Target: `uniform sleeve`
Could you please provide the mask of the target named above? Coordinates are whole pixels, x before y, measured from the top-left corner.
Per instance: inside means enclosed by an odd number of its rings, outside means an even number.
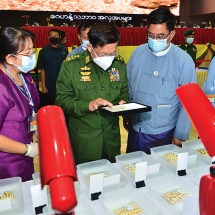
[[[208,75],[204,83],[203,87],[203,91],[207,94],[215,94],[215,57],[214,57],[211,62],[209,67],[208,74]]]
[[[178,47],[182,49],[183,51],[185,49],[184,44],[185,43],[183,43],[178,46]]]
[[[39,53],[37,63],[37,68],[41,69],[45,69],[45,59],[44,50],[42,49]]]
[[[75,72],[75,61],[70,63],[74,65],[73,66],[69,68],[69,63],[65,61],[64,61],[61,68],[56,84],[56,92],[57,90],[56,97],[56,104],[62,108],[64,112],[75,117],[81,117],[85,115],[90,112],[89,110],[89,106],[90,100],[84,100],[77,97],[75,97],[75,92],[73,83],[72,78],[72,73]]]
[[[68,49],[69,48],[65,47],[65,51],[66,55],[65,53],[65,60],[67,56],[69,52],[68,53]]]
[[[185,58],[185,60],[183,61],[178,61],[179,65],[178,65],[181,71],[181,73],[179,81],[179,86],[189,83],[196,83],[196,76],[195,65],[193,61],[189,55],[188,54],[189,58]],[[191,123],[181,103],[179,103],[180,106],[178,118],[174,135],[174,137],[183,140],[187,140],[189,137]]]
[[[1,130],[6,117],[10,107],[9,104],[8,94],[6,89],[5,86],[0,83],[0,90],[1,88],[0,93],[0,130]]]

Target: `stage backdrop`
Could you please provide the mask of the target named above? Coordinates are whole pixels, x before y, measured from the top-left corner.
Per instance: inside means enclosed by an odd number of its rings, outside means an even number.
[[[120,27],[129,26],[140,27],[140,25],[145,26],[147,16],[151,11],[160,6],[168,6],[174,15],[175,14],[179,20],[180,0],[132,0],[95,0],[86,2],[86,0],[60,0],[56,1],[50,0],[43,1],[43,0],[5,0],[0,2],[0,26],[21,26],[26,24],[29,25],[47,25],[50,23],[55,25],[67,25],[71,26],[80,24],[80,20],[88,20],[94,22],[101,20],[111,21]]]
[[[146,14],[150,13],[154,9],[160,6],[168,6],[174,14],[178,16],[179,14],[180,0],[121,0],[95,0],[91,1],[81,0],[56,0],[58,1],[48,0],[45,1],[41,0],[15,0],[17,1],[11,0],[0,1],[0,10],[21,10],[32,11],[30,10],[39,11],[50,11],[75,12],[108,13],[136,14]]]

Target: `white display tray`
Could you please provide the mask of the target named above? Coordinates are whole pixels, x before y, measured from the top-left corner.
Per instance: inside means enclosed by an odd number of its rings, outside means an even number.
[[[0,204],[0,215],[7,215],[16,214],[20,213],[24,211],[24,201],[22,185],[22,181],[20,177],[11,177],[13,178],[9,178],[0,180],[0,199],[1,197]]]
[[[131,214],[146,215],[157,215],[161,214],[160,209],[146,197],[143,193],[139,192],[138,191],[138,190],[132,187],[126,187],[126,188],[106,193],[99,196],[99,200],[105,208],[106,214],[111,215],[117,214],[112,211],[114,210],[118,210],[126,206],[130,206],[128,207],[131,211],[132,209],[132,208],[129,203],[133,202],[134,203],[144,212],[140,213],[131,213]],[[128,210],[128,214],[130,214],[129,212],[132,212]]]
[[[36,172],[32,174],[33,181],[35,185],[40,184],[41,184],[40,173],[41,172]]]
[[[151,111],[151,107],[143,104],[133,103],[124,103],[126,104],[118,105],[114,105],[114,106],[110,108],[111,107],[103,107],[99,108],[100,112],[110,115],[115,116],[119,116],[124,114],[128,115],[129,114],[135,113],[146,112]]]
[[[120,172],[118,168],[115,167],[112,163],[105,159],[101,159],[103,160],[99,160],[81,164],[77,165],[77,169],[78,181],[79,181],[81,186],[85,186],[89,191],[90,175],[95,174],[104,173],[104,183],[103,192],[106,192],[120,188],[125,187],[127,183],[126,177]],[[120,179],[119,181],[110,183],[109,182],[111,179],[110,175],[111,176],[116,176],[119,175]]]
[[[93,210],[91,205],[89,203],[87,199],[82,196],[81,196],[77,199],[78,203],[77,205],[74,209],[75,215],[95,215],[95,214],[94,210]]]
[[[200,184],[201,177],[205,175],[210,174],[210,169],[211,165],[203,165],[205,166],[201,166],[190,170],[189,173],[188,173],[191,179],[195,184],[199,186]]]
[[[80,186],[78,182],[76,182],[78,181],[74,182],[75,191],[77,200],[77,204],[74,208],[73,210],[75,215],[95,215],[95,213],[92,208],[92,207],[89,203],[85,197],[82,197],[85,195],[81,195]],[[43,214],[46,215],[50,215],[54,214],[54,210],[52,209],[51,205],[48,205],[43,208]]]
[[[186,193],[190,196],[197,197],[199,192],[199,188],[192,183],[184,179],[183,177],[177,176],[173,174],[167,174],[158,178],[155,178],[148,180],[147,185],[148,189],[150,189],[152,193],[150,193],[157,202],[165,208],[169,215],[181,215],[183,210],[183,200],[172,203],[168,202],[168,200],[163,197],[162,194],[166,194],[167,192],[178,191],[181,193]],[[191,214],[199,214],[199,208],[194,206],[195,211],[196,212]],[[198,205],[197,201],[196,204]]]
[[[202,149],[206,151],[204,152],[207,152],[201,140],[200,139],[196,139],[196,140],[187,141],[182,143],[182,147],[185,149],[192,151],[194,151],[198,154],[199,158],[208,164],[211,164],[214,160],[215,162],[215,157],[210,157],[209,154],[203,154],[197,150],[201,150]]]
[[[147,162],[146,179],[146,180],[150,178],[157,177],[164,174],[164,170],[160,163],[150,155],[148,155],[145,153],[141,151],[136,151],[138,152],[134,152],[120,155],[116,156],[116,162],[119,167],[124,171],[132,183],[134,182],[135,176],[135,172],[129,170],[128,167],[128,166],[134,168],[136,163],[145,162]]]
[[[170,153],[178,154],[179,153],[188,152],[187,170],[201,166],[206,164],[202,160],[198,159],[198,155],[197,153],[193,151],[189,151],[188,149],[182,148],[172,144],[169,145],[168,145],[157,147],[151,148],[151,153],[154,158],[158,159],[158,161],[169,169],[174,172],[176,172],[177,168],[177,163],[172,163],[170,162],[166,159],[164,157],[165,154]]]

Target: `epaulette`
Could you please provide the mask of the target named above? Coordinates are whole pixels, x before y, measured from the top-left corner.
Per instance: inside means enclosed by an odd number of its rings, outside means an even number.
[[[116,55],[115,58],[119,61],[124,62],[124,60],[120,55]]]
[[[70,56],[66,58],[66,61],[69,62],[73,60],[80,59],[83,57],[82,53],[78,54],[75,54]]]

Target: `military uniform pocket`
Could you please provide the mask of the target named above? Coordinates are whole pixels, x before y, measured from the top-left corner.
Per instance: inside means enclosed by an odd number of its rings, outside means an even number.
[[[95,84],[90,83],[86,82],[82,82],[84,83],[80,83],[76,85],[78,93],[78,97],[82,98],[80,99],[85,99],[92,100],[96,98],[96,88]]]
[[[120,82],[112,82],[110,83],[111,89],[110,88],[111,92],[111,100],[114,104],[114,102],[119,102],[120,98],[121,85]]]

